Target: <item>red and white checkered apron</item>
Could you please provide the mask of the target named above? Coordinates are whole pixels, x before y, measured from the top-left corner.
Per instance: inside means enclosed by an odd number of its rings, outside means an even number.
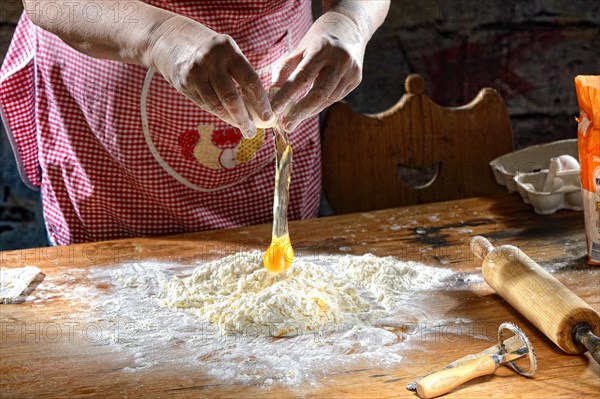
[[[272,221],[274,154],[271,130],[261,131],[254,140],[242,140],[239,131],[200,109],[178,93],[157,73],[144,84],[147,70],[143,67],[88,57],[72,49],[54,35],[38,28],[24,14],[19,23],[0,73],[0,103],[3,117],[24,181],[31,187],[41,187],[45,219],[50,237],[58,245],[81,242],[224,228]],[[312,23],[310,0],[213,0],[185,1],[155,0],[148,3],[194,19],[216,31],[231,35],[259,74],[266,87],[271,84],[271,66],[297,45]],[[289,214],[292,219],[313,217],[317,215],[320,185],[320,148],[317,117],[304,121],[290,137],[294,152]],[[147,126],[142,126],[141,110],[145,112]],[[146,95],[144,104],[140,105],[143,90]]]

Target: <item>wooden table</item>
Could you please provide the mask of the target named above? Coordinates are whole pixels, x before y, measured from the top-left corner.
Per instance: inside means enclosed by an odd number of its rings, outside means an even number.
[[[136,373],[122,372],[128,361],[117,360],[101,345],[96,345],[81,339],[78,329],[58,340],[43,334],[48,325],[75,317],[85,311],[75,298],[56,298],[47,302],[27,302],[16,305],[0,305],[1,342],[0,353],[0,388],[2,397],[121,397],[247,397],[276,398],[296,396],[309,397],[396,398],[417,396],[404,388],[407,383],[464,355],[477,352],[491,346],[491,342],[476,337],[493,338],[500,322],[511,321],[523,328],[537,352],[539,367],[535,378],[527,379],[502,366],[493,376],[472,380],[446,397],[588,398],[600,396],[600,368],[589,355],[571,356],[563,353],[487,286],[458,279],[454,285],[433,292],[416,294],[410,304],[428,314],[467,320],[459,329],[477,329],[467,334],[454,330],[444,330],[412,338],[419,349],[404,351],[404,361],[395,369],[358,366],[347,372],[329,374],[317,388],[293,390],[277,386],[269,388],[213,380],[199,369],[191,374],[162,364]],[[469,240],[474,235],[484,235],[496,245],[511,243],[518,246],[598,311],[600,307],[600,268],[587,265],[582,212],[561,211],[551,216],[539,216],[515,194],[477,198],[296,222],[291,223],[290,230],[298,256],[315,252],[328,254],[350,249],[353,254],[370,253],[451,268],[458,273],[479,273],[480,262],[469,253]],[[186,263],[201,257],[207,259],[232,253],[244,248],[266,248],[270,237],[270,225],[156,238],[133,239],[53,248],[3,252],[0,258],[2,267],[38,265],[48,277],[64,278],[64,284],[85,285],[85,270],[133,260],[156,259]]]

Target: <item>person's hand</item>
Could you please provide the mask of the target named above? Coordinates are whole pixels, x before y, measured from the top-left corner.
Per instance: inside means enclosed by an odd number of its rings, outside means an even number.
[[[157,38],[150,48],[148,64],[154,66],[179,92],[187,97],[204,110],[239,128],[245,137],[253,137],[256,133],[256,126],[248,112],[247,106],[254,108],[253,112],[264,121],[270,120],[273,115],[268,95],[263,86],[258,75],[230,36],[218,33],[190,19],[178,16],[169,19],[161,24]]]
[[[343,98],[361,82],[363,57],[368,37],[360,33],[360,28],[348,17],[339,13],[331,12],[325,14],[315,22],[294,52],[285,59],[276,73],[274,86],[280,88],[273,98],[271,104],[275,113],[281,113],[286,109],[283,125],[287,132],[294,130],[301,121],[320,112],[330,105]],[[306,93],[297,103],[293,102],[306,91]],[[292,107],[285,108],[290,102]]]

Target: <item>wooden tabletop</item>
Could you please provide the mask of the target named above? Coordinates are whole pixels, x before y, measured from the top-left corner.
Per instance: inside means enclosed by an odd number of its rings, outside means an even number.
[[[213,398],[238,397],[278,398],[287,397],[416,398],[416,394],[405,389],[405,385],[417,377],[439,369],[448,363],[470,353],[476,353],[491,346],[500,322],[511,321],[519,325],[529,337],[538,357],[538,371],[534,378],[523,378],[504,366],[492,376],[478,378],[458,388],[445,397],[452,398],[512,397],[517,398],[591,398],[600,395],[600,367],[588,354],[575,356],[565,354],[482,282],[456,279],[453,286],[446,285],[435,291],[414,294],[410,299],[411,308],[419,311],[433,327],[439,318],[463,320],[462,324],[412,336],[401,363],[393,368],[358,365],[342,372],[330,371],[316,385],[295,387],[274,385],[267,387],[228,382],[212,378],[199,366],[194,370],[183,370],[168,364],[158,364],[145,370],[124,372],[132,360],[115,357],[105,346],[84,339],[76,324],[68,334],[57,335],[52,326],[73,319],[87,311],[76,296],[56,296],[46,301],[33,301],[35,290],[25,303],[0,306],[0,392],[3,397],[209,397]],[[308,254],[371,253],[380,256],[391,255],[403,260],[412,260],[474,276],[479,275],[481,263],[468,250],[472,235],[484,235],[495,245],[515,244],[594,308],[600,310],[600,268],[587,265],[582,212],[561,211],[549,216],[539,216],[516,195],[500,195],[295,222],[290,223],[290,233],[298,257]],[[165,237],[133,239],[48,248],[0,252],[1,267],[39,266],[58,286],[81,287],[94,283],[86,274],[86,270],[110,267],[132,261],[151,259],[188,264],[199,259],[210,259],[251,248],[266,249],[270,239],[270,224],[230,230],[214,231]]]

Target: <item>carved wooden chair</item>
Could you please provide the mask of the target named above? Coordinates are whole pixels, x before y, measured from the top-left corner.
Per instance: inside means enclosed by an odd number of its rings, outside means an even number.
[[[510,119],[501,95],[494,89],[484,87],[471,102],[461,107],[448,108],[437,105],[424,92],[424,82],[421,76],[412,73],[405,81],[405,93],[398,103],[388,110],[379,114],[365,115],[355,112],[345,103],[337,103],[331,106],[325,118],[322,133],[323,187],[327,201],[335,214],[373,210],[398,206],[494,194],[504,192],[505,188],[498,185],[488,164],[493,159],[514,149]]]

